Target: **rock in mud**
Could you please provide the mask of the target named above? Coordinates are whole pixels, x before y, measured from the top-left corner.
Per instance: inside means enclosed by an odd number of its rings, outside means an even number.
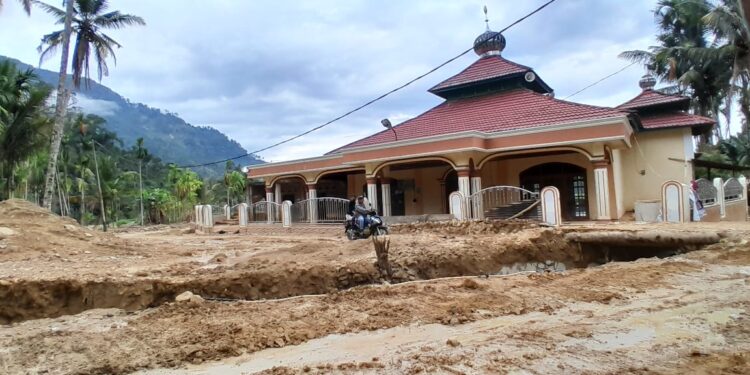
[[[190,305],[196,306],[201,304],[205,301],[200,295],[194,294],[190,291],[186,291],[175,297],[175,302],[180,303],[186,303]]]
[[[2,239],[15,235],[16,233],[15,231],[7,227],[0,227],[0,239]]]
[[[453,339],[448,339],[446,342],[446,344],[452,347],[457,347],[461,345],[462,344],[458,341]]]

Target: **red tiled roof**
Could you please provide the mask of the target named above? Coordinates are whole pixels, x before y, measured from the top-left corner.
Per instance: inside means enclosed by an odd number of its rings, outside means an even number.
[[[470,131],[493,133],[573,122],[626,116],[629,112],[620,110],[574,103],[552,98],[527,89],[516,89],[487,95],[449,100],[412,119],[406,121],[394,127],[399,141],[441,135]],[[334,153],[349,148],[386,143],[395,141],[395,136],[391,130],[385,130],[371,136],[361,139],[329,153]]]
[[[486,56],[476,61],[468,67],[456,75],[451,77],[431,88],[429,92],[439,91],[447,88],[481,81],[489,79],[499,78],[507,75],[523,73],[532,69],[505,59],[500,56]]]
[[[688,114],[683,112],[673,111],[675,112],[660,113],[651,115],[641,116],[641,122],[644,129],[656,129],[676,127],[690,127],[704,125],[712,125],[716,122],[711,118],[695,115]]]
[[[654,90],[645,90],[632,99],[618,106],[617,108],[630,109],[636,109],[655,105],[671,103],[687,102],[691,101],[689,97],[665,94]]]

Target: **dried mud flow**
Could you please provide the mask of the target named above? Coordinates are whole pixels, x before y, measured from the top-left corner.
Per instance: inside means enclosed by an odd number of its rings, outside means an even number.
[[[166,267],[153,269],[163,257],[178,250],[168,244],[141,243],[80,227],[73,220],[57,217],[23,201],[0,202],[0,216],[5,218],[1,225],[15,233],[6,237],[0,259],[18,267],[42,271],[19,278],[11,272],[0,279],[0,324],[72,314],[95,308],[117,308],[134,311],[171,301],[179,293],[189,291],[211,298],[260,300],[311,294],[324,294],[357,286],[383,282],[374,264],[372,246],[369,241],[344,242],[338,241],[290,241],[289,246],[278,253],[255,256],[244,254],[253,242],[247,236],[234,236],[239,246],[197,262],[193,254],[202,250],[180,250],[187,255],[182,261],[167,260]],[[504,223],[481,222],[466,224],[408,225],[395,228],[390,254],[393,275],[391,283],[451,276],[495,274],[506,265],[533,262],[561,262],[568,268],[584,266],[593,260],[593,254],[582,254],[577,246],[564,240],[562,232],[520,221]],[[102,274],[91,264],[98,262],[110,269],[109,258],[141,261],[145,265],[133,275],[118,269]],[[44,277],[46,261],[60,273],[58,277]],[[88,276],[77,275],[78,266],[94,267]],[[204,240],[202,252],[212,249]]]

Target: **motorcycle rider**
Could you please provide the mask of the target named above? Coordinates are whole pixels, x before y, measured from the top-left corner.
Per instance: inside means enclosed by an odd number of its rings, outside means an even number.
[[[354,215],[357,225],[362,232],[366,227],[367,222],[367,218],[371,211],[367,207],[364,200],[364,196],[358,196],[357,199],[356,204],[354,208]]]

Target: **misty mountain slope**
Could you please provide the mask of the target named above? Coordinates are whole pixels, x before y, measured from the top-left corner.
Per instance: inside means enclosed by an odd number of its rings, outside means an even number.
[[[92,113],[100,116],[107,120],[106,127],[117,134],[127,147],[132,146],[138,137],[143,137],[145,145],[151,153],[165,161],[175,163],[179,165],[198,164],[236,156],[247,152],[241,145],[214,128],[189,124],[175,114],[139,103],[133,103],[110,89],[91,80],[88,86],[75,91],[74,105],[81,108],[85,113]],[[57,85],[58,73],[34,67],[11,58],[0,56],[0,61],[7,59],[12,61],[21,69],[33,68],[40,79],[53,87]],[[216,176],[222,173],[224,164],[214,166],[194,169],[199,173],[209,176]],[[258,158],[245,157],[234,161],[236,165],[245,165],[263,163]],[[70,78],[67,84],[72,85]]]

